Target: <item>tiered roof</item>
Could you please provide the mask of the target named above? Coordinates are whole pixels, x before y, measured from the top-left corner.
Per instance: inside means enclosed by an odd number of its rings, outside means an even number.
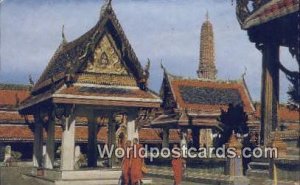
[[[221,108],[227,108],[229,103],[236,104],[242,104],[247,112],[254,112],[255,110],[253,105],[246,85],[244,81],[245,80],[229,81],[213,80],[198,78],[197,79],[181,77],[166,73],[165,76],[166,80],[163,80],[168,83],[167,87],[169,87],[173,97],[176,102],[176,108],[206,112],[219,112]]]
[[[273,20],[296,12],[299,11],[299,0],[261,0],[263,1],[258,1],[253,3],[254,8],[253,6],[251,12],[249,8],[245,8],[249,6],[248,1],[244,1],[248,4],[242,4],[245,2],[238,2],[237,14],[239,19],[239,21],[243,29],[249,29],[256,26],[261,25],[268,22]]]
[[[282,104],[278,106],[278,117],[280,122],[288,122],[293,123],[291,122],[296,122],[300,123],[299,116],[299,108],[291,108],[287,105],[286,104]],[[261,104],[259,103],[255,103],[256,112],[255,113],[258,118],[260,118],[261,114]]]
[[[13,109],[17,107],[23,100],[29,96],[30,92],[29,93],[30,86],[17,84],[0,84],[0,109]]]
[[[102,7],[100,18],[96,25],[86,33],[77,39],[71,42],[62,42],[39,79],[32,89],[31,96],[23,102],[19,109],[22,114],[32,114],[34,109],[43,102],[49,100],[53,103],[77,103],[97,105],[125,106],[142,107],[159,107],[160,103],[160,98],[147,88],[147,83],[149,75],[149,64],[143,69],[128,40],[118,20],[110,2]]]
[[[34,135],[31,129],[26,125],[0,125],[0,142],[12,142],[10,141],[32,142],[34,139]],[[150,144],[158,144],[162,143],[162,139],[161,135],[162,131],[158,129],[142,128],[139,132],[139,138],[141,143]],[[81,126],[76,126],[75,133],[75,138],[76,142],[84,143],[88,143],[88,130],[87,126]],[[97,141],[100,143],[107,143],[107,127],[101,127],[97,135]],[[171,130],[169,137],[170,143],[178,143],[180,140],[179,134],[177,130]],[[55,139],[57,142],[61,141],[62,135],[62,129],[60,126],[56,126],[55,131]],[[44,138],[46,138],[46,132],[44,132]]]
[[[187,78],[171,75],[165,71],[163,83],[161,90],[161,94],[163,101],[163,107],[166,113],[153,120],[153,125],[165,123],[166,124],[170,124],[189,125],[192,117],[192,124],[200,126],[217,126],[218,124],[216,119],[220,114],[222,109],[227,109],[229,104],[239,104],[243,106],[245,111],[251,115],[256,111],[253,105],[246,85],[244,81],[245,80],[229,81],[212,80],[199,78],[197,79]]]
[[[298,44],[299,27],[298,29],[299,15],[299,0],[261,0],[257,1],[247,0],[237,0],[237,5],[236,10],[237,18],[240,24],[242,29],[247,30],[248,35],[250,41],[257,44],[258,48],[260,48],[261,44],[270,43],[276,43],[281,46],[289,47],[293,54],[296,53],[299,43]]]
[[[28,97],[30,93],[30,86],[25,85],[5,84],[0,84],[0,108],[1,106],[0,115],[0,142],[32,142],[34,138],[32,127],[33,121],[34,121],[32,116],[28,116],[26,123],[24,116],[20,115],[17,110],[18,106],[16,103],[16,95],[21,99],[17,101],[22,101]],[[142,128],[139,132],[139,136],[141,143],[147,143],[158,144],[162,142],[162,129]],[[88,141],[88,132],[87,123],[88,121],[86,117],[76,117],[76,131],[75,136],[76,142],[82,142],[84,143]],[[102,124],[97,135],[97,141],[100,143],[107,143],[107,128],[105,124]],[[170,143],[179,142],[179,134],[177,130],[170,130]],[[56,125],[55,137],[56,141],[60,142],[62,135],[62,129],[60,125]],[[114,89],[104,89],[100,88],[100,91],[106,95],[114,93]],[[148,94],[143,91],[142,90],[143,94],[134,94],[138,98],[147,98]],[[135,89],[124,89],[133,93],[140,92]],[[92,91],[97,91],[98,89],[91,87]],[[86,92],[89,94],[93,94],[93,92]],[[44,132],[45,139],[47,132]],[[74,88],[78,88],[76,85]],[[125,94],[122,90],[122,94]],[[72,87],[70,89],[72,92]]]

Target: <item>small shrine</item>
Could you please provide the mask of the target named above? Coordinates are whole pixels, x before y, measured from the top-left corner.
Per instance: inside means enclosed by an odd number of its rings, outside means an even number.
[[[114,147],[134,138],[138,138],[138,126],[136,120],[146,111],[160,107],[161,100],[158,96],[148,89],[147,83],[149,76],[149,64],[143,69],[129,42],[117,18],[110,1],[107,1],[102,7],[99,20],[95,26],[76,40],[68,43],[63,32],[63,40],[39,79],[34,85],[28,98],[23,101],[19,108],[19,113],[24,116],[34,115],[34,142],[33,165],[38,170],[43,169],[45,178],[52,178],[53,169],[60,174],[56,180],[63,181],[73,179],[81,180],[98,177],[102,174],[111,180],[119,180],[121,170],[115,169],[115,156],[108,158],[108,166],[116,170],[105,173],[105,169],[93,171],[97,166],[97,136],[103,122],[107,123],[107,143],[109,147]],[[77,117],[86,117],[88,121],[88,147],[87,158],[90,171],[75,170],[75,143],[76,121]],[[55,156],[55,139],[57,125],[61,127],[62,133],[59,165],[57,167]],[[46,153],[43,161],[43,132],[44,128],[46,132]],[[103,184],[100,180],[98,184]]]

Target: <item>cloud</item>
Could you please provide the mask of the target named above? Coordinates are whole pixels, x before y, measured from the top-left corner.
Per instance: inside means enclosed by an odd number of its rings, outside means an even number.
[[[160,87],[162,78],[162,72],[160,68],[161,59],[169,72],[179,75],[195,77],[199,61],[200,31],[201,25],[205,19],[206,11],[209,11],[210,19],[213,24],[215,37],[216,61],[219,79],[239,79],[247,67],[246,79],[251,95],[255,101],[260,99],[261,64],[261,54],[249,40],[246,32],[241,30],[235,16],[235,8],[230,1],[210,0],[188,0],[184,1],[174,0],[161,1],[157,0],[124,0],[120,1],[113,1],[113,6],[124,30],[143,66],[149,57],[152,62],[150,87],[157,91]],[[2,44],[1,55],[2,61],[0,75],[0,82],[27,83],[27,75],[32,74],[36,81],[61,41],[61,28],[64,23],[66,36],[69,41],[77,38],[94,26],[99,18],[101,2],[97,0],[82,1],[76,0],[48,0],[40,1],[28,0],[24,1],[18,0],[8,0],[3,3],[1,17]],[[286,92],[288,83],[281,74],[281,100],[286,101],[287,97]],[[282,54],[282,58],[291,68],[295,67],[295,62],[291,62],[291,58],[285,49]]]

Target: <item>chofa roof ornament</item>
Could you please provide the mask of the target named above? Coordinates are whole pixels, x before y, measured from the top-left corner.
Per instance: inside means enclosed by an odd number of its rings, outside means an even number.
[[[104,0],[104,4],[102,5],[100,13],[100,17],[104,15],[106,11],[111,9],[112,8],[111,5],[112,0]]]
[[[64,31],[64,25],[62,25],[62,44],[66,44],[67,42]]]
[[[238,20],[240,24],[240,25],[244,25],[243,24],[248,17],[259,8],[263,5],[272,0],[235,0],[236,2],[236,13]],[[232,0],[233,3],[234,0]]]

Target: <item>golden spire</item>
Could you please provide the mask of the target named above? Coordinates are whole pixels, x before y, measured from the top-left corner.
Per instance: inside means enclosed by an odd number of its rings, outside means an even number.
[[[214,39],[213,28],[211,23],[209,20],[209,15],[207,10],[206,17],[206,21],[202,24],[201,28],[200,43],[200,53],[199,68],[197,72],[199,78],[211,79],[212,80],[216,79],[216,75],[217,71],[215,66],[215,62],[214,43]]]

